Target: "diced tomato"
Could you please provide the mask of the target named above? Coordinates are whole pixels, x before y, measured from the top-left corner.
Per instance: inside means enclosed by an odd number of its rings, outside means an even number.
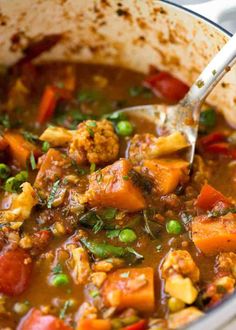
[[[230,206],[231,204],[229,200],[220,192],[218,191],[208,184],[205,184],[202,188],[200,193],[196,201],[196,206],[201,209],[205,211],[210,210],[218,203],[221,202],[223,202],[225,206]]]
[[[21,321],[17,328],[17,330],[72,330],[72,328],[64,323],[63,321],[56,317],[51,315],[43,315],[40,310],[35,309],[31,309],[27,314]]]
[[[225,142],[218,142],[220,143],[215,143],[205,146],[204,151],[210,153],[222,155],[231,156],[230,153],[230,147],[229,143]]]
[[[65,89],[56,87],[54,86],[47,86],[44,91],[39,107],[37,121],[40,125],[48,121],[53,115],[58,101],[62,99],[66,100],[71,98],[71,92]]]
[[[32,269],[32,263],[29,254],[20,248],[16,248],[18,249],[2,251],[0,255],[0,292],[8,295],[13,296],[21,294],[27,287],[29,283],[31,275]]]
[[[153,92],[153,93],[159,97],[163,98],[167,101],[173,103],[175,103],[181,100],[185,95],[188,92],[189,88],[187,85],[178,79],[166,72],[158,72],[160,73],[152,74],[145,79],[143,83],[144,86],[150,88]]]
[[[214,132],[212,133],[207,135],[200,139],[200,143],[202,146],[206,146],[214,143],[222,142],[226,141],[226,135],[222,132]]]
[[[146,320],[141,320],[136,323],[132,325],[124,327],[124,328],[121,329],[124,330],[146,330],[147,328],[147,324]]]

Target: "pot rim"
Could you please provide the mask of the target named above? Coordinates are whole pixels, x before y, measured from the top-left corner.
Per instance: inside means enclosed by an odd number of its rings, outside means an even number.
[[[192,330],[208,329],[211,330],[221,329],[222,330],[227,326],[233,326],[227,329],[229,330],[235,328],[236,325],[235,320],[236,295],[236,291],[234,294],[230,296],[213,308],[202,318],[192,323],[187,329]],[[226,35],[227,37],[231,37],[233,34],[215,22],[188,8],[186,8],[178,4],[173,3],[168,0],[162,0],[160,1],[168,5],[176,8],[200,19],[208,24],[213,26],[222,33]]]

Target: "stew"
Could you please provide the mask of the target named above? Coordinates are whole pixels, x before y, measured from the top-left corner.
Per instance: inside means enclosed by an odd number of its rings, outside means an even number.
[[[179,131],[169,136],[157,131],[152,123],[141,117],[130,117],[115,110],[128,106],[161,102],[172,103],[181,99],[188,90],[187,85],[167,73],[154,70],[146,78],[141,74],[120,68],[85,64],[49,63],[38,65],[23,62],[9,69],[1,67],[0,82],[0,181],[1,185],[0,200],[0,329],[41,330],[118,330],[177,329],[202,316],[228,296],[234,292],[236,272],[236,134],[213,107],[204,105],[201,116],[197,149],[192,171],[184,157],[188,142]]]

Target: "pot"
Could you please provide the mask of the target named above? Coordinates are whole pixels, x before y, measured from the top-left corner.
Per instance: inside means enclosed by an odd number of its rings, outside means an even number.
[[[0,64],[11,65],[23,58],[32,44],[46,38],[56,41],[53,46],[37,58],[38,62],[54,60],[78,61],[122,66],[134,70],[147,73],[150,66],[155,66],[161,70],[168,71],[188,84],[192,84],[198,75],[215,54],[228,40],[230,34],[210,21],[189,10],[184,9],[167,1],[149,0],[125,0],[121,1],[107,0],[43,0],[0,0]],[[236,126],[236,67],[234,67],[217,86],[208,98],[208,102],[218,108],[223,114],[230,125]],[[236,329],[236,319],[235,315],[236,303],[236,297],[234,294],[226,301],[211,311],[203,318],[187,329]]]

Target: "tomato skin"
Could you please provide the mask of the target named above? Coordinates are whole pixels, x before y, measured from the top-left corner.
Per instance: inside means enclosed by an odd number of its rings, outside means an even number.
[[[136,323],[129,326],[124,327],[120,330],[146,330],[147,328],[147,324],[146,320],[141,320]]]
[[[175,103],[181,100],[185,95],[188,92],[189,88],[187,85],[178,79],[166,72],[158,72],[160,73],[152,74],[145,79],[143,85],[146,87],[150,88],[153,92],[153,93],[159,97],[163,98],[167,101],[173,103]]]
[[[231,205],[230,201],[220,192],[208,184],[205,184],[202,188],[199,195],[198,196],[196,202],[196,206],[201,209],[205,211],[211,210],[220,202],[224,203],[223,204],[222,205],[223,208],[223,205],[226,207]]]
[[[220,132],[214,132],[207,135],[200,139],[200,144],[204,147],[206,146],[214,143],[225,142],[227,137],[226,136],[224,133]]]
[[[30,256],[27,252],[20,248],[17,248],[13,250],[3,250],[0,255],[0,292],[10,296],[20,295],[27,287],[29,283],[33,266],[31,261],[29,260]]]
[[[40,310],[39,310],[32,308],[21,321],[18,326],[16,330],[73,330],[71,327],[66,325],[63,321],[56,317],[51,315],[43,315]]]

